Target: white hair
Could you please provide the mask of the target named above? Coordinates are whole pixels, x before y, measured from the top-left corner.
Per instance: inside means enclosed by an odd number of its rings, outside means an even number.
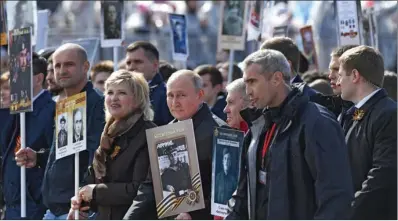
[[[290,65],[288,61],[284,55],[280,52],[275,50],[269,49],[263,49],[255,52],[246,57],[244,61],[243,61],[245,69],[252,64],[257,64],[261,66],[261,73],[259,74],[267,74],[271,73],[272,74],[279,71],[283,74],[283,78],[285,82],[285,83],[290,84],[290,80],[291,70]]]
[[[247,104],[248,106],[249,102],[249,98],[246,93],[246,85],[243,79],[244,78],[238,78],[230,83],[226,86],[226,90],[228,94],[231,93],[236,92],[240,94],[246,105]]]

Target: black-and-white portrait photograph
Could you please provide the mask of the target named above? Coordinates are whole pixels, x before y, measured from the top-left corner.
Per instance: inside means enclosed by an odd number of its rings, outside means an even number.
[[[37,6],[36,1],[22,0],[18,0],[20,1],[7,1],[6,3],[7,17],[7,22],[8,30],[19,28],[32,27],[32,41],[34,46],[36,44],[37,12]]]
[[[103,36],[102,39],[102,46],[107,47],[120,46],[122,40],[124,36],[123,33],[124,9],[124,5],[123,1],[116,0],[118,1],[101,1],[101,19],[102,23],[101,24]],[[113,42],[108,40],[116,40],[116,43]],[[120,43],[117,42],[120,41]]]
[[[226,0],[224,5],[222,29],[222,35],[237,36],[242,36],[244,28],[244,24],[245,18],[244,19],[245,9],[245,1],[230,0]]]
[[[73,143],[75,143],[83,140],[84,139],[83,135],[84,136],[83,114],[84,108],[78,108],[73,111]]]
[[[173,54],[173,59],[176,60],[183,60],[187,59],[188,53],[188,44],[187,31],[186,33],[187,27],[185,15],[175,14],[169,14],[169,20],[172,32]]]
[[[58,137],[57,135],[58,141],[57,139],[58,144],[58,148],[60,148],[68,145],[68,131],[67,122],[68,118],[66,112],[65,114],[59,115],[57,120],[58,126]]]
[[[188,152],[186,144],[186,138],[184,137],[179,138],[167,141],[161,142],[157,144],[158,160],[159,165],[160,169],[161,180],[163,189],[163,196],[166,197],[173,192],[177,197],[185,196],[189,190],[192,190],[192,183],[190,174],[189,159]]]
[[[237,186],[237,182],[236,171],[237,170],[238,154],[239,149],[235,147],[229,147],[225,146],[221,151],[217,151],[217,158],[216,173],[215,188],[216,186],[215,193],[215,203],[226,205],[228,201],[231,197]]]

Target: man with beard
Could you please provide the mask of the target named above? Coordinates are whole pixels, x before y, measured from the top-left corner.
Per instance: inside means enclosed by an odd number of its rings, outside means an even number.
[[[62,100],[64,97],[63,88],[58,85],[55,80],[54,73],[53,60],[51,55],[49,59],[48,58],[47,73],[46,79],[47,87],[48,91],[50,91],[53,97],[53,99],[56,103],[60,98]]]

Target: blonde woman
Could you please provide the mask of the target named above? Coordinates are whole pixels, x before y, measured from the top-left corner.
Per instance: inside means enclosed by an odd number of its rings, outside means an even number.
[[[106,124],[101,136],[100,147],[97,149],[90,173],[87,180],[88,185],[81,188],[79,192],[80,197],[78,202],[74,196],[72,199],[72,207],[68,217],[70,219],[74,219],[74,214],[73,209],[79,209],[84,212],[89,209],[97,212],[96,219],[102,220],[106,219],[121,220],[127,211],[137,193],[137,190],[140,184],[146,177],[150,165],[145,130],[157,126],[150,121],[153,119],[153,112],[150,107],[149,88],[147,83],[142,74],[123,70],[115,71],[106,81],[105,86],[105,98]]]

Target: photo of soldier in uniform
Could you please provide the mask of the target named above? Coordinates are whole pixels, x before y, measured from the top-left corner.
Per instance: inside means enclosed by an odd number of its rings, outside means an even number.
[[[229,0],[225,1],[223,17],[222,30],[222,35],[237,36],[242,36],[242,34],[244,27],[244,21],[245,5],[245,1]]]
[[[29,28],[25,28],[21,29],[18,29],[10,34],[9,48],[11,57],[9,65],[10,69],[11,104],[10,111],[14,113],[21,111],[30,111],[32,108],[31,101],[32,97],[32,70],[31,59],[32,55],[31,48],[31,37],[29,32]]]
[[[159,165],[161,169],[160,172],[163,191],[163,196],[166,197],[171,193],[175,193],[176,197],[181,197],[187,195],[188,191],[192,189],[192,185],[190,173],[188,153],[186,145],[185,137],[182,137],[169,141],[158,144],[158,147],[162,145],[164,146],[158,149],[158,157]]]
[[[186,33],[186,22],[183,16],[181,15],[171,15],[171,18],[170,18],[173,35],[174,53],[185,54],[187,54],[187,50]]]
[[[238,148],[224,147],[221,154],[218,154],[218,162],[222,165],[218,165],[219,171],[216,176],[215,185],[216,188],[215,193],[215,203],[226,205],[228,201],[231,197],[237,186],[237,178],[234,174],[232,164],[232,162],[238,162],[237,153],[233,153],[233,151],[237,152]]]
[[[122,20],[123,2],[119,1],[105,1],[100,4],[103,10],[102,18],[104,23],[103,26],[104,39],[108,40],[109,39],[121,39],[122,27]]]
[[[83,134],[83,108],[78,108],[73,111],[73,143],[75,143],[84,139]]]
[[[61,115],[60,115],[58,119],[59,126],[57,127],[59,128],[58,135],[58,141],[57,139],[58,144],[58,148],[63,147],[68,145],[68,140],[67,123],[67,115],[65,114]]]

